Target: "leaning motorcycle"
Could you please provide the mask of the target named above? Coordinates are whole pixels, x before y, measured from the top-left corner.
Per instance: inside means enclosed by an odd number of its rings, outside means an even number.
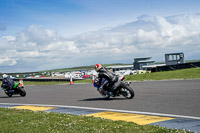
[[[127,99],[131,99],[133,98],[135,94],[133,90],[130,86],[130,82],[126,82],[124,81],[125,77],[124,76],[120,76],[122,77],[119,77],[117,83],[118,81],[119,85],[116,89],[116,93],[111,97],[114,97],[122,95],[123,96]],[[110,98],[110,96],[108,92],[109,92],[110,89],[111,91],[112,85],[111,87],[107,86],[106,86],[102,89],[100,89],[102,86],[108,82],[107,80],[103,78],[101,82],[102,83],[96,84],[94,81],[93,86],[96,87],[98,92],[105,98]]]
[[[18,94],[23,97],[27,96],[26,95],[26,92],[23,85],[20,85],[20,83],[15,83],[13,87],[11,88],[13,89],[7,89],[3,87],[2,88],[2,89],[5,93],[7,95],[10,97],[12,97],[12,95],[18,95]]]

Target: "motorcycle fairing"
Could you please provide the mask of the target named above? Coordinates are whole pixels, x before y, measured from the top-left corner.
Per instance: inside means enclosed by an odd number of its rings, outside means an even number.
[[[20,83],[15,83],[13,87],[14,89],[18,87]]]

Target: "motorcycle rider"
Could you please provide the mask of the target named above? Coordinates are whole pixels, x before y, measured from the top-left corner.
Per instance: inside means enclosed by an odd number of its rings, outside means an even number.
[[[108,86],[112,87],[110,86],[114,86],[109,90],[108,95],[113,96],[115,95],[116,88],[120,85],[120,81],[118,84],[117,80],[118,82],[118,77],[113,73],[112,72],[107,70],[106,68],[102,67],[102,65],[100,64],[96,64],[95,67],[96,72],[98,72],[99,83],[101,83],[101,81],[104,77],[108,82],[101,86],[103,87],[99,88],[100,89],[104,89],[104,87]]]
[[[15,83],[10,77],[11,76],[5,75],[7,74],[3,74],[2,77],[2,83],[1,87],[7,90],[12,89]]]

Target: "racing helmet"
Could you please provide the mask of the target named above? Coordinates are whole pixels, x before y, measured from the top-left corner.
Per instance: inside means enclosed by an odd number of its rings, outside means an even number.
[[[100,64],[96,64],[95,67],[95,71],[99,72],[98,71],[102,68],[102,65]]]
[[[7,78],[9,76],[5,74],[4,75],[3,73],[2,78]]]

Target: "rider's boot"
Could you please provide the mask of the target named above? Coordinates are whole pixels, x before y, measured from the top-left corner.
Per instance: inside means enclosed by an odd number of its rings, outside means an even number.
[[[113,92],[109,91],[108,90],[107,95],[114,97],[114,96]]]

